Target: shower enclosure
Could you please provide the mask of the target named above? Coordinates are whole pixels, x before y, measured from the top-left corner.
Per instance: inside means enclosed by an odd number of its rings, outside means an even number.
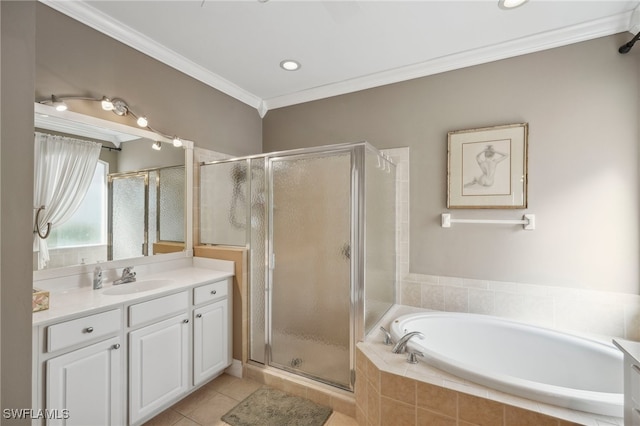
[[[352,389],[356,344],[394,302],[396,276],[395,167],[389,159],[366,142],[279,152],[202,164],[200,170],[201,185],[200,204],[200,243],[205,244],[244,246],[249,248],[249,357],[251,361],[282,369],[346,389]]]
[[[184,166],[174,166],[140,171],[108,174],[109,213],[108,218],[108,261],[149,255],[151,246],[156,242],[162,241],[173,242],[184,242],[184,193],[185,177]]]

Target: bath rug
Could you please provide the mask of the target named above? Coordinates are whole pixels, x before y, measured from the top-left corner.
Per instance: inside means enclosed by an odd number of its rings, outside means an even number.
[[[332,409],[315,403],[309,400],[267,387],[263,387],[251,394],[223,416],[220,419],[233,426],[322,426],[332,413]]]

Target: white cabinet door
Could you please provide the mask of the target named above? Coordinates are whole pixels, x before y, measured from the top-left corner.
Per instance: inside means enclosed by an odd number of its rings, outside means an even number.
[[[123,424],[122,371],[122,357],[120,347],[120,337],[115,337],[71,352],[46,361],[46,407],[51,418],[47,420],[47,425],[74,425],[83,426],[96,425],[100,426],[111,425],[119,425]]]
[[[129,421],[133,424],[150,414],[155,412],[187,391],[188,387],[189,347],[189,322],[187,313],[147,326],[129,333]]]
[[[228,300],[226,299],[194,310],[194,385],[198,385],[230,365],[231,357],[230,353],[231,347],[229,341],[230,332],[229,331],[230,324],[229,319]]]

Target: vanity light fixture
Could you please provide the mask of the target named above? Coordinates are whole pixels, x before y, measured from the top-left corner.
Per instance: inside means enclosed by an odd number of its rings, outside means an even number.
[[[156,141],[152,146],[153,149],[159,151],[162,149],[162,145],[160,141]]]
[[[508,10],[516,8],[524,4],[529,0],[499,0],[498,4],[499,8],[506,10]]]
[[[57,98],[53,95],[51,97],[51,105],[58,111],[66,111],[68,108],[67,104],[63,101]]]
[[[300,63],[294,60],[290,59],[287,59],[280,62],[280,67],[287,71],[295,71],[299,69],[300,69],[301,65]]]
[[[146,117],[139,117],[137,120],[138,127],[139,126],[144,128],[148,126],[148,121]]]
[[[105,96],[102,97],[101,103],[102,109],[106,111],[112,111],[114,108],[114,106],[110,99]]]
[[[50,105],[59,111],[66,111],[68,107],[64,100],[74,100],[100,102],[101,108],[106,111],[110,111],[119,116],[124,116],[131,115],[136,121],[137,125],[161,136],[167,139],[172,139],[174,147],[183,147],[183,140],[177,136],[172,137],[165,134],[150,126],[147,117],[143,115],[139,115],[133,112],[127,104],[123,100],[115,98],[110,98],[106,96],[99,98],[95,98],[80,96],[70,96],[58,97],[52,94],[51,97],[37,103]],[[161,150],[161,141],[154,143],[153,148],[157,150]]]

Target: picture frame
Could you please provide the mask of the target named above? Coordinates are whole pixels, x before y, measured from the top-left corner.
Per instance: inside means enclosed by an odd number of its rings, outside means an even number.
[[[527,186],[528,123],[513,124],[448,132],[448,173],[447,208],[484,209],[520,209],[527,208]]]

